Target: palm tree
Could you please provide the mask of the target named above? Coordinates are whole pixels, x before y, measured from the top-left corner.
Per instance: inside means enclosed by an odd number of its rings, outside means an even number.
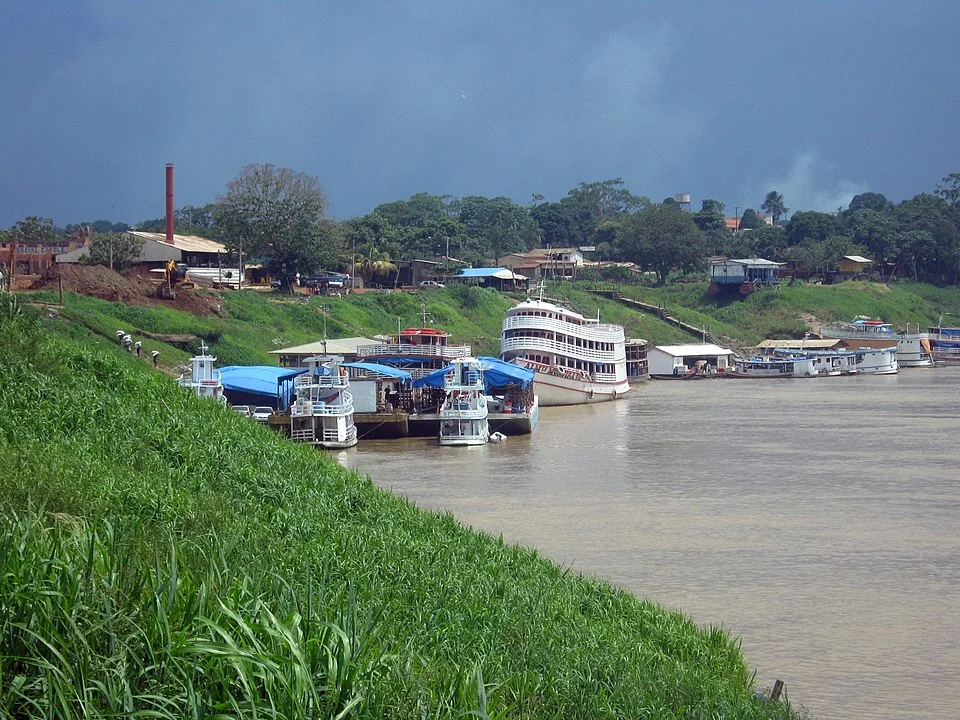
[[[783,195],[774,190],[767,193],[765,199],[761,207],[764,211],[770,214],[775,225],[781,217],[785,217],[789,210],[784,204]]]
[[[392,262],[386,252],[379,250],[370,244],[365,244],[357,248],[356,255],[352,272],[364,278],[365,284],[371,283],[374,279],[387,277],[398,270],[397,265]]]

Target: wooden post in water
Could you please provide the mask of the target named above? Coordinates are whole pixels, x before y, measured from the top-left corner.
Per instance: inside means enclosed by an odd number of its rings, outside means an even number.
[[[784,683],[781,679],[776,679],[770,694],[770,700],[774,702],[778,702],[784,687]]]

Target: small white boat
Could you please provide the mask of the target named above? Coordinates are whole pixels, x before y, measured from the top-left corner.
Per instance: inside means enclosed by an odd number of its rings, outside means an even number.
[[[201,341],[200,354],[191,358],[190,372],[181,374],[178,383],[181,387],[189,389],[199,397],[213,399],[224,405],[228,404],[225,396],[220,371],[213,368],[217,358],[207,354],[208,347]]]
[[[490,435],[490,442],[499,443],[503,442],[507,439],[506,435],[500,432],[495,432]]]
[[[486,444],[490,438],[487,401],[484,392],[484,384],[482,362],[472,356],[454,359],[444,379],[445,398],[439,412],[440,420],[439,444],[449,446],[478,445]]]
[[[858,348],[853,351],[857,356],[857,374],[896,374],[899,370],[896,347],[888,348]]]
[[[309,371],[296,378],[294,388],[296,395],[290,406],[290,431],[292,440],[331,449],[347,448],[357,444],[358,437],[354,419],[353,397],[349,391],[349,381],[346,368],[340,367],[344,357],[335,355],[322,355],[306,358],[304,362]]]
[[[757,356],[747,359],[735,361],[733,369],[726,372],[724,377],[761,379],[784,378],[809,378],[817,376],[818,372],[814,359],[807,357],[765,357]]]

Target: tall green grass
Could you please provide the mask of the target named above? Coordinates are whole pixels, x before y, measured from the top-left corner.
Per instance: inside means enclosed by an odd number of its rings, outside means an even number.
[[[463,527],[451,515],[422,511],[307,447],[291,445],[267,429],[190,395],[114,346],[91,344],[62,336],[60,319],[41,320],[8,304],[0,306],[0,606],[0,707],[10,717],[283,717],[762,718],[795,716],[787,705],[759,702],[737,642],[719,628],[700,629],[690,620],[589,577],[578,576],[527,550]]]

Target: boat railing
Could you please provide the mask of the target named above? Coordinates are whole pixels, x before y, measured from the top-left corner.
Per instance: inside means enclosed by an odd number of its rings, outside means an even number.
[[[345,388],[349,386],[349,381],[345,374],[329,375],[312,375],[308,373],[297,376],[294,381],[294,388],[299,391],[312,386],[316,386],[333,389],[341,388]]]
[[[441,407],[439,414],[442,419],[482,419],[488,416],[488,410],[486,406],[482,407],[471,407],[469,403],[448,402]]]
[[[548,330],[581,337],[586,339],[604,342],[620,342],[624,341],[625,336],[623,327],[619,325],[593,322],[582,325],[540,316],[531,316],[509,315],[504,319],[503,330],[524,329],[533,329]]]
[[[291,417],[328,416],[339,416],[351,414],[353,411],[353,399],[350,393],[345,392],[340,394],[339,398],[342,402],[334,403],[328,403],[321,401],[311,401],[307,399],[299,399],[291,405],[290,410]]]
[[[417,345],[402,343],[368,345],[358,346],[357,351],[359,356],[368,357],[401,356],[455,358],[471,356],[471,349],[470,345]]]
[[[546,338],[524,337],[514,337],[501,339],[501,355],[510,351],[529,350],[535,350],[588,361],[611,362],[626,361],[626,353],[624,343],[614,344],[614,350],[600,350],[592,348],[587,348]]]

